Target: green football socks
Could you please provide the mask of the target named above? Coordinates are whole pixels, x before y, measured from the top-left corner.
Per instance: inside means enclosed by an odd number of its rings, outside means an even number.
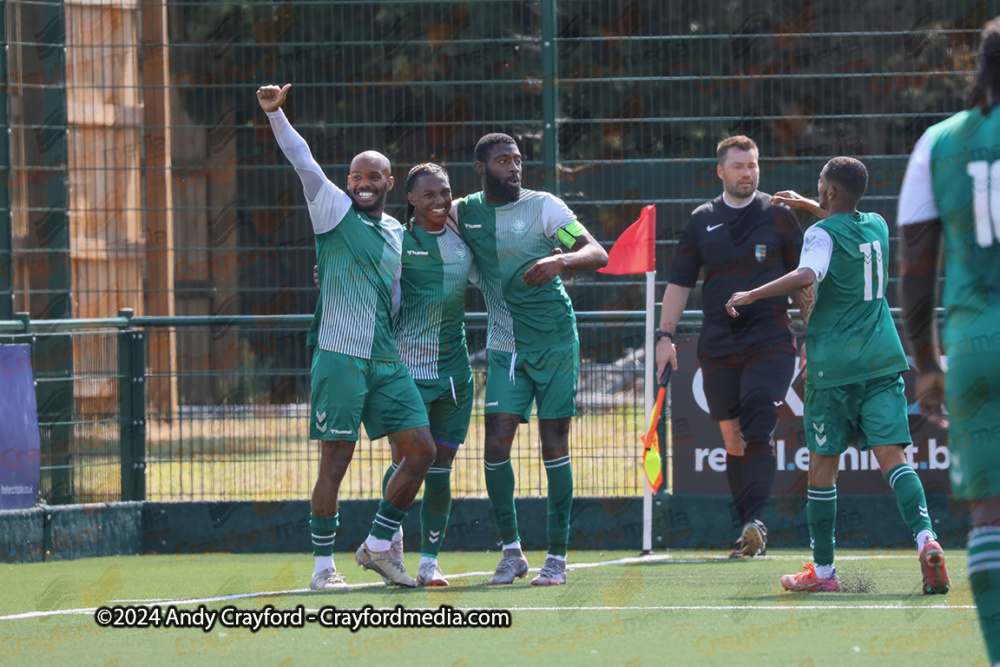
[[[897,506],[902,517],[914,536],[924,530],[933,533],[923,486],[918,476],[909,464],[904,463],[896,466],[890,470],[886,476],[886,480],[894,492],[896,497]]]
[[[834,564],[835,540],[835,523],[837,508],[837,493],[835,485],[828,488],[822,488],[808,485],[806,512],[810,536],[813,544],[813,563],[818,566],[827,566]]]
[[[573,477],[570,456],[566,455],[555,459],[543,461],[548,481],[547,516],[548,554],[566,557],[570,525],[570,516],[573,499]]]
[[[1000,663],[1000,527],[985,526],[972,529],[969,534],[968,551],[968,573],[970,585],[977,608],[981,629],[989,657],[990,664]]]
[[[444,541],[452,503],[450,480],[452,468],[432,466],[428,471],[424,483],[424,492],[420,510],[421,524],[421,555],[427,557],[436,558]]]
[[[339,526],[339,514],[329,517],[319,517],[311,514],[309,521],[314,556],[332,556],[336,533]]]
[[[391,541],[393,535],[400,527],[401,522],[405,516],[407,512],[398,509],[383,498],[379,503],[379,507],[370,532],[371,536],[377,539]]]
[[[515,478],[510,458],[500,463],[484,462],[484,470],[485,480],[495,527],[503,544],[511,544],[519,541],[514,499]]]

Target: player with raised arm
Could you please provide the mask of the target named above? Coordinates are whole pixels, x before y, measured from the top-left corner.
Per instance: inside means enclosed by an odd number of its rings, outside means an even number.
[[[475,169],[480,176],[482,191],[456,201],[457,229],[473,253],[488,311],[487,347],[489,356],[485,402],[485,478],[494,522],[504,553],[489,584],[508,584],[528,574],[529,566],[521,548],[514,502],[515,478],[510,456],[516,430],[536,401],[542,454],[548,485],[548,552],[545,563],[531,583],[537,585],[566,584],[566,559],[574,485],[569,450],[569,428],[576,408],[579,344],[574,310],[559,276],[564,270],[598,269],[607,263],[607,253],[577,220],[572,211],[557,196],[521,188],[521,155],[513,138],[496,132],[482,137],[475,147]],[[568,252],[560,252],[560,242]]]
[[[436,453],[423,402],[405,365],[401,362],[389,320],[397,296],[404,228],[384,211],[386,197],[393,184],[388,158],[374,151],[365,151],[352,159],[346,193],[328,180],[301,136],[291,127],[281,108],[291,84],[283,86],[262,86],[255,95],[266,113],[279,146],[300,177],[315,235],[321,300],[314,317],[309,341],[315,344],[311,373],[310,439],[321,441],[320,469],[312,495],[310,525],[316,566],[309,587],[315,591],[344,587],[344,579],[334,566],[332,552],[338,524],[338,495],[341,482],[352,459],[362,421],[367,431],[388,433],[404,456],[387,486],[368,537],[355,554],[357,563],[399,585],[413,587],[417,583],[406,574],[402,560],[391,553],[391,538],[420,487]]]
[[[778,418],[777,407],[785,400],[794,375],[796,353],[789,315],[789,299],[784,296],[759,302],[735,321],[726,314],[725,303],[732,293],[762,285],[796,267],[802,245],[802,232],[796,217],[784,207],[771,204],[771,196],[759,191],[759,151],[754,141],[743,135],[728,137],[717,144],[717,176],[722,182],[723,194],[693,210],[678,246],[663,299],[656,351],[657,377],[661,377],[667,364],[677,369],[676,351],[672,340],[691,291],[703,275],[702,296],[704,319],[698,342],[698,357],[711,418],[719,424],[726,450],[726,475],[741,528],[729,558],[751,557],[766,554],[767,530],[762,517],[770,495],[777,464],[772,441]],[[794,295],[804,321],[808,323],[814,297],[811,285]]]
[[[971,501],[971,529],[968,542],[968,575],[991,665],[1000,663],[1000,438],[996,437],[1000,414],[1000,171],[997,149],[1000,141],[1000,20],[996,17],[985,26],[980,37],[978,64],[972,98],[968,108],[929,128],[917,143],[911,155],[900,195],[898,216],[901,268],[900,294],[907,334],[912,343],[920,376],[916,391],[922,415],[949,427],[950,473],[954,496]],[[934,308],[938,273],[942,268],[945,276],[942,300],[946,317],[941,339],[947,359],[947,374],[942,369],[941,351]]]
[[[947,593],[950,585],[942,550],[933,532],[921,481],[907,461],[903,448],[911,443],[902,375],[909,367],[885,297],[888,274],[888,226],[878,214],[857,212],[857,204],[867,188],[868,174],[863,162],[847,157],[835,157],[824,166],[818,182],[819,203],[791,191],[777,192],[772,201],[811,212],[822,219],[806,232],[799,267],[780,278],[753,290],[733,294],[725,306],[732,317],[740,317],[740,309],[761,299],[787,294],[815,283],[815,304],[807,331],[808,360],[805,386],[804,417],[807,445],[810,453],[806,512],[814,559],[801,572],[781,577],[781,586],[790,591],[840,591],[840,582],[835,567],[834,553],[837,494],[836,483],[841,455],[853,441],[862,452],[873,451],[883,475],[894,492],[900,514],[915,537],[922,572],[924,593]]]

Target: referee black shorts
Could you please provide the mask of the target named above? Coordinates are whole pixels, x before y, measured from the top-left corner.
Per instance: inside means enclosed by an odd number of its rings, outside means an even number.
[[[794,375],[796,351],[793,339],[789,336],[776,341],[749,344],[739,352],[716,355],[707,350],[698,357],[703,379],[703,387],[712,420],[721,421],[741,417],[741,408],[745,411],[752,404],[763,401],[774,407],[773,402],[784,400]],[[744,437],[750,437],[757,434],[746,433],[746,425],[741,424],[744,430]],[[775,424],[771,424],[768,430],[773,430]]]

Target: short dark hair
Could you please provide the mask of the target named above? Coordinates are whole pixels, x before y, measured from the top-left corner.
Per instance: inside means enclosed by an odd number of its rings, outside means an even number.
[[[477,142],[474,153],[475,160],[481,162],[486,162],[487,153],[494,145],[502,143],[508,143],[516,146],[516,142],[511,136],[501,133],[491,133],[484,136]]]
[[[864,195],[868,184],[868,173],[864,164],[857,159],[841,156],[830,160],[825,164],[826,180],[832,182],[836,185],[856,202]]]
[[[980,42],[978,54],[979,59],[970,101],[969,108],[978,107],[984,115],[989,112],[992,107],[1000,103],[1000,16],[988,22],[980,34]]]
[[[719,165],[723,165],[725,161],[727,154],[730,149],[735,149],[743,151],[757,151],[759,156],[759,150],[755,142],[747,136],[741,135],[736,135],[727,138],[719,142],[717,146],[717,157]]]

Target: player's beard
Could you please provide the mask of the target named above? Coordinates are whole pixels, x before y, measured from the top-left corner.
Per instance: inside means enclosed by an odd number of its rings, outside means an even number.
[[[367,214],[370,214],[376,211],[383,211],[387,197],[387,190],[375,188],[376,193],[375,197],[366,201],[360,200],[356,195],[356,191],[351,191],[351,197],[354,202],[356,208]]]
[[[493,199],[508,202],[514,202],[518,200],[520,195],[520,180],[516,186],[504,180],[497,178],[487,170],[485,173],[484,188],[489,196]]]

